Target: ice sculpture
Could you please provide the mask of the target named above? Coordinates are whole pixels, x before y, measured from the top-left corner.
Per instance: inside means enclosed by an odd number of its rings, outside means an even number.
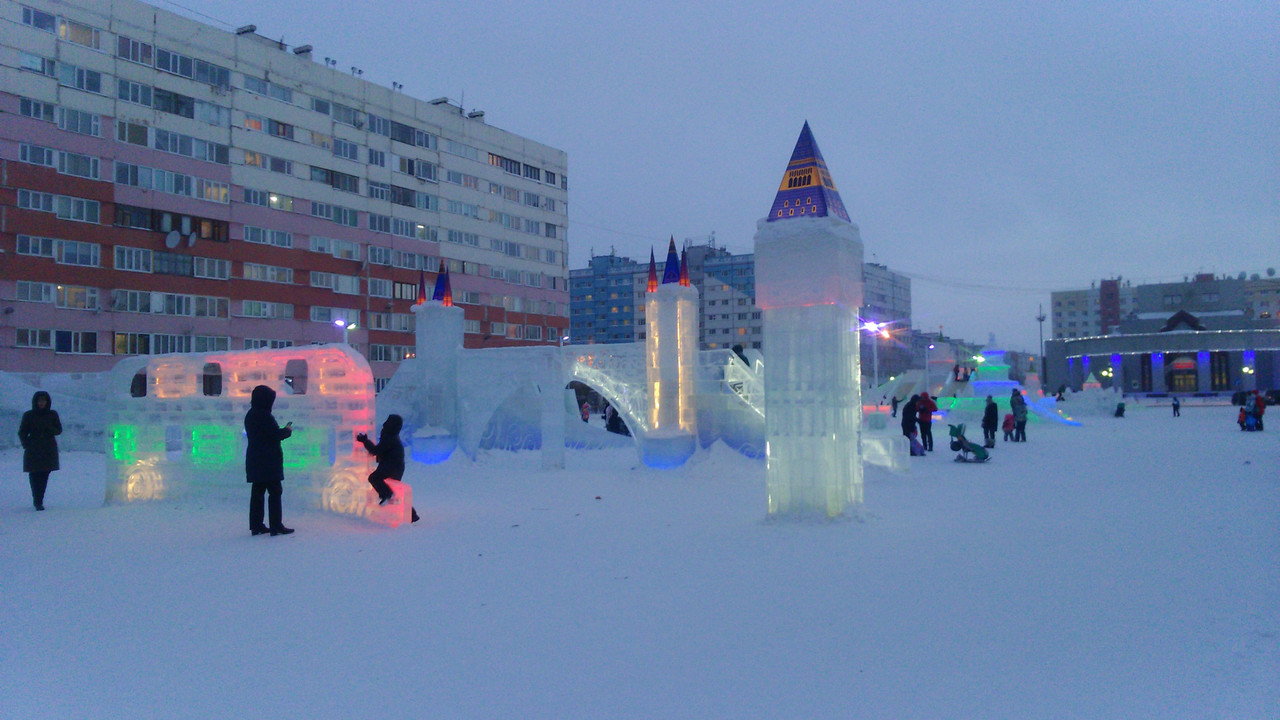
[[[448,272],[445,267],[436,278],[435,290],[430,300],[425,299],[425,283],[420,275],[418,302],[411,308],[415,318],[416,361],[411,368],[431,370],[423,380],[421,411],[410,416],[415,420],[410,446],[410,454],[422,463],[437,463],[447,459],[456,447],[459,432],[457,378],[458,357],[463,338],[464,310],[453,304]]]
[[[674,467],[682,464],[695,452],[697,444],[694,376],[698,350],[698,291],[689,284],[686,264],[677,258],[673,238],[669,245],[663,283],[655,288],[656,268],[651,257],[649,289],[646,294],[646,376],[649,402],[647,431],[640,441],[642,460],[650,467]]]
[[[763,309],[763,341],[767,359],[764,369],[768,511],[771,516],[823,514],[828,517],[840,516],[848,506],[862,501],[862,469],[859,438],[861,419],[858,314],[862,299],[862,246],[857,226],[851,223],[806,121],[768,217],[759,222],[755,240],[757,305]]]
[[[373,376],[365,359],[344,344],[280,349],[128,358],[117,363],[109,376],[112,387],[106,431],[106,501],[113,502],[163,499],[216,487],[244,490],[244,450],[243,421],[253,386],[263,384],[278,392],[273,413],[282,424],[293,420],[294,435],[283,444],[285,475],[290,492],[300,491],[308,504],[338,513],[362,516],[393,526],[408,521],[412,500],[408,485],[397,486],[397,505],[380,506],[366,479],[369,468],[368,456],[353,438],[357,432],[370,432],[373,416]]]

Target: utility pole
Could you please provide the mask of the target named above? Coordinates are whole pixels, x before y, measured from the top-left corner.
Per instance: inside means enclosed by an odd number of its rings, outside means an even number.
[[[1042,390],[1045,386],[1047,365],[1044,355],[1043,324],[1046,318],[1042,303],[1039,306],[1039,311],[1036,319],[1039,324],[1039,349],[1041,360],[1040,383]]]

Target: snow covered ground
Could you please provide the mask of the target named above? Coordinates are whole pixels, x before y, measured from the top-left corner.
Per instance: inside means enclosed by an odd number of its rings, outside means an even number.
[[[855,519],[831,523],[766,522],[763,465],[718,446],[676,472],[644,469],[631,450],[570,452],[565,472],[541,472],[536,452],[409,469],[423,523],[394,531],[292,506],[286,487],[285,520],[299,532],[289,537],[249,537],[246,488],[204,500],[103,507],[102,455],[65,452],[42,513],[32,511],[18,450],[0,452],[7,479],[0,486],[0,715],[7,718],[1274,718],[1280,716],[1280,413],[1267,433],[1241,433],[1230,407],[1187,407],[1176,420],[1165,408],[1132,407],[1129,418],[1088,418],[1085,428],[1033,424],[1026,445],[999,444],[989,465],[953,464],[940,423],[939,453],[913,460],[908,476],[868,468],[865,504]]]

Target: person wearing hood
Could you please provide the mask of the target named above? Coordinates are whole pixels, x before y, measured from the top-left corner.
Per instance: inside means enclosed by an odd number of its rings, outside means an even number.
[[[900,421],[903,435],[909,439],[915,434],[917,406],[919,399],[919,395],[912,395],[902,407],[902,413]]]
[[[927,452],[935,450],[931,428],[932,424],[932,414],[939,408],[927,392],[922,392],[917,403],[917,420],[920,430],[921,442]]]
[[[988,448],[995,448],[995,440],[996,432],[999,422],[997,405],[992,396],[988,395],[986,398],[986,403],[982,420],[981,425],[984,437],[984,446]]]
[[[38,511],[44,511],[44,498],[50,473],[59,469],[59,460],[56,436],[63,432],[58,413],[51,408],[51,399],[48,393],[42,390],[34,393],[32,400],[32,409],[24,413],[21,419],[18,434],[23,450],[23,470],[28,473],[34,507]]]
[[[376,469],[368,476],[368,481],[374,488],[379,496],[380,504],[384,504],[392,498],[393,492],[386,480],[390,479],[401,481],[405,470],[405,462],[404,447],[399,436],[403,426],[403,419],[397,414],[390,414],[384,422],[376,446],[365,433],[356,434],[356,438],[377,461]],[[417,522],[419,517],[415,509],[411,508],[412,522]]]
[[[283,460],[282,441],[292,435],[292,421],[281,428],[271,413],[277,392],[264,385],[258,385],[252,390],[250,408],[244,420],[247,443],[245,462],[247,482],[252,484],[249,519],[252,536],[268,533],[272,536],[294,533],[293,529],[285,527],[282,522],[282,503]],[[269,525],[264,525],[264,496],[266,500]]]
[[[1014,417],[1015,427],[1013,442],[1026,442],[1026,426],[1028,418],[1028,410],[1026,401],[1018,389],[1014,388],[1011,392],[1010,402],[1012,413]]]

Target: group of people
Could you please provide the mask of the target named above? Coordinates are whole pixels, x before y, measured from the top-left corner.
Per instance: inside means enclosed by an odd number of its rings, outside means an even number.
[[[1263,418],[1267,404],[1266,396],[1261,391],[1254,391],[1246,396],[1238,417],[1238,422],[1242,430],[1249,431],[1263,431]]]
[[[936,402],[925,392],[911,396],[902,408],[901,426],[903,434],[913,445],[913,454],[921,454],[934,451],[934,444],[932,432],[932,416],[938,409]],[[919,444],[919,453],[915,452],[915,444]]]
[[[903,434],[912,444],[912,455],[918,455],[933,451],[932,417],[939,407],[926,391],[912,396],[902,405],[901,429]],[[1028,408],[1025,398],[1017,388],[1011,391],[1010,401],[1011,411],[1003,419],[1004,440],[1008,442],[1025,442]],[[981,424],[986,448],[994,447],[997,427],[1000,426],[998,407],[992,396],[988,395]],[[891,401],[896,412],[898,401],[896,395]]]
[[[281,427],[271,413],[277,393],[265,384],[252,389],[249,409],[243,420],[247,441],[245,460],[246,481],[251,485],[249,519],[251,535],[287,535],[295,532],[282,522],[283,442],[292,436],[292,421]],[[34,507],[38,511],[44,511],[44,498],[50,473],[59,469],[59,456],[56,438],[63,430],[58,413],[52,409],[50,395],[42,389],[32,396],[32,409],[24,413],[19,424],[18,436],[23,450],[23,471],[28,473]],[[402,480],[405,469],[404,446],[399,436],[404,424],[400,415],[392,414],[385,421],[376,445],[362,432],[355,437],[377,461],[376,469],[367,478],[383,505],[392,499],[394,493],[386,480]],[[413,523],[420,519],[415,509],[411,509]]]

